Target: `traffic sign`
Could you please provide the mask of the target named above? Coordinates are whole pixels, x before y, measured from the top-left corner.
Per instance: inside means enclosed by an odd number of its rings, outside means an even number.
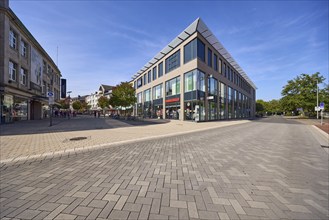
[[[319,108],[322,110],[324,110],[324,102],[321,102]]]
[[[49,91],[47,94],[48,97],[53,97],[54,96],[53,92]]]
[[[49,96],[49,105],[53,105],[54,103],[54,97],[53,96]]]
[[[320,111],[320,107],[315,106],[315,111]]]

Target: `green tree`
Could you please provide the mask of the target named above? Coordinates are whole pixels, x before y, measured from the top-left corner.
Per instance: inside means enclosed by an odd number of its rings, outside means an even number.
[[[135,91],[134,89],[129,82],[122,82],[121,84],[117,86],[113,89],[111,98],[110,99],[110,105],[113,107],[122,107],[125,109],[131,106],[136,103],[137,99],[135,96]],[[126,110],[124,110],[124,114],[126,115]]]
[[[99,96],[98,102],[98,106],[102,109],[104,117],[105,117],[105,108],[108,108],[109,104],[109,99],[107,97],[103,96],[101,96],[100,98]]]
[[[266,102],[260,99],[261,100],[256,100],[256,112],[259,114],[264,114],[264,113]]]
[[[69,99],[63,99],[59,101],[60,104],[62,109],[68,109],[69,107]]]
[[[313,109],[316,105],[317,97],[316,98],[317,90],[317,81],[319,85],[326,79],[318,72],[311,75],[307,74],[302,74],[293,79],[288,81],[288,84],[284,86],[282,92],[281,91],[282,96],[281,103],[282,109],[289,112],[296,112],[298,108],[302,108],[304,112],[314,115],[315,110]],[[325,94],[325,91],[320,89],[318,94]]]
[[[81,108],[82,110],[82,105],[80,101],[78,99],[76,102],[75,100],[72,104],[72,106],[74,110],[79,111]]]

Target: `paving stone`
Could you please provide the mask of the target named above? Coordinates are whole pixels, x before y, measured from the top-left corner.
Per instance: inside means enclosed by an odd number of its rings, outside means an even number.
[[[125,203],[124,208],[123,206],[123,210],[129,211],[132,212],[140,212],[142,207],[142,205],[140,204],[129,203]]]
[[[165,215],[178,217],[178,208],[169,207],[161,206],[160,209],[160,215]]]
[[[28,209],[24,211],[18,215],[16,217],[20,219],[32,219],[36,216],[41,213],[40,211],[36,210],[30,210]]]
[[[59,220],[65,220],[63,219],[68,220],[73,220],[77,218],[77,216],[76,215],[66,214],[60,214],[54,219]]]
[[[58,208],[60,204],[54,203],[44,203],[43,205],[38,208],[38,210],[47,211],[51,212],[57,208],[57,206]]]
[[[73,210],[71,214],[75,215],[88,216],[91,212],[94,209],[92,208],[83,206],[79,206],[77,207]]]
[[[128,219],[129,213],[128,211],[113,210],[109,216],[109,219]]]
[[[203,211],[199,211],[199,215],[200,219],[218,219],[219,217],[217,213],[218,212]]]

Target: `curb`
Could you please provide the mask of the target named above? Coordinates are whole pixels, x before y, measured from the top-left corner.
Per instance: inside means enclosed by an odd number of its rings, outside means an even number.
[[[328,134],[316,126],[314,125],[311,126],[314,127],[318,132],[319,130],[319,134],[320,133],[328,139],[329,138],[329,134]]]

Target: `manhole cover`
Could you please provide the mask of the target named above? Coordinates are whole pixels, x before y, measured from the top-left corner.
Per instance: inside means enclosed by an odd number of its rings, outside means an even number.
[[[72,141],[77,141],[87,139],[87,137],[75,137],[68,140]]]

